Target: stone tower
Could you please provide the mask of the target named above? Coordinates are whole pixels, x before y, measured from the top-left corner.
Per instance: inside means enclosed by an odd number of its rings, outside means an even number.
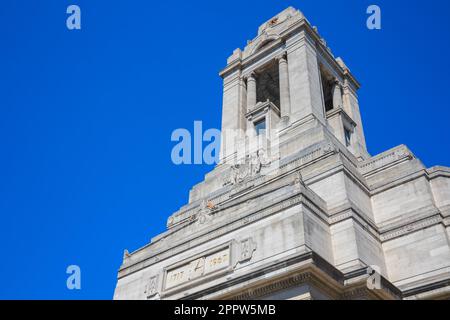
[[[407,147],[402,145],[373,157],[367,152],[357,95],[359,84],[341,58],[335,58],[325,42],[300,11],[290,7],[260,26],[256,37],[248,43],[244,50],[236,49],[220,74],[223,79],[223,105],[222,132],[245,132],[250,134],[223,135],[220,164],[190,191],[189,203],[168,218],[168,230],[137,251],[125,254],[118,276],[114,299],[419,299],[450,298],[450,167],[426,168]],[[249,135],[255,137],[276,137],[276,150],[272,139],[265,147],[248,148]]]

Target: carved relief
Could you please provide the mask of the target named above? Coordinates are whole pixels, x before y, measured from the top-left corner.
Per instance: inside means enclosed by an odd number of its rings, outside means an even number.
[[[335,146],[332,142],[328,142],[328,143],[324,145],[323,150],[324,153],[335,152],[337,152],[337,150]]]
[[[158,280],[159,276],[158,275],[156,276],[151,277],[146,287],[145,292],[147,299],[149,299],[159,294],[157,287],[158,285]]]
[[[306,185],[304,181],[300,171],[297,171],[295,174],[295,178],[293,182],[294,186],[296,186],[296,189],[300,189],[301,185],[302,186],[306,187]]]
[[[251,179],[260,173],[263,167],[269,166],[271,162],[266,155],[265,151],[261,149],[251,155],[246,157],[244,163],[231,166],[231,169],[228,175],[224,177],[223,184],[224,186],[229,185],[233,185],[240,184],[247,180]]]
[[[231,300],[246,300],[257,299],[261,297],[266,296],[271,293],[280,291],[288,288],[292,288],[293,286],[300,285],[306,282],[311,281],[312,274],[308,272],[304,273],[290,277],[281,281],[274,282],[264,286],[254,289],[250,289],[246,291],[235,296],[228,298]]]
[[[226,270],[231,267],[231,247],[229,246],[221,250],[206,254],[194,260],[190,261],[171,269],[167,270],[165,274],[165,283],[164,288],[166,290],[181,286],[186,284],[190,281],[194,280],[214,274],[219,271]]]
[[[399,147],[401,148],[396,148],[386,153],[376,156],[365,162],[360,166],[361,171],[364,175],[374,170],[376,170],[383,167],[395,162],[405,159],[410,160],[414,159],[414,155],[405,147]]]
[[[335,148],[334,148],[331,142],[325,144],[321,144],[312,149],[307,153],[287,163],[283,164],[279,167],[278,174],[281,175],[298,167],[304,166],[313,161],[315,161],[326,154],[339,151]],[[243,188],[239,191],[236,187],[216,198],[214,202],[219,203],[253,186],[253,183],[248,183],[248,186],[241,182],[240,184],[237,182],[236,169],[231,167],[223,173],[223,177],[221,181],[223,186],[239,184],[239,188]],[[198,208],[192,208],[181,211],[170,217],[168,223],[168,227],[171,228],[177,225],[190,222],[193,220],[197,219]],[[259,158],[261,162],[260,170],[257,164],[253,173],[254,175],[258,176],[258,171],[262,171],[266,167],[277,164],[276,163],[272,163],[269,157],[265,156],[264,150],[259,150]],[[248,181],[253,180],[250,178],[245,180]],[[214,211],[218,209],[215,206]],[[258,177],[262,177],[263,173]]]
[[[213,204],[212,202],[204,200],[201,204],[198,213],[198,223],[201,224],[205,224],[209,219],[212,213],[216,208]]]
[[[253,254],[256,250],[257,245],[256,244],[251,237],[246,239],[241,241],[240,248],[240,258],[239,262],[245,262],[251,260]]]

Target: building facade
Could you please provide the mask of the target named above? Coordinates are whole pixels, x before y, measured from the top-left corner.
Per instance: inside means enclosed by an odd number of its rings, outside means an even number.
[[[220,163],[190,193],[188,204],[169,217],[166,232],[153,238],[149,244],[132,253],[125,252],[114,295],[116,299],[448,299],[450,295],[450,167],[426,168],[406,146],[402,145],[372,157],[367,151],[357,94],[359,84],[341,58],[335,58],[325,42],[300,11],[290,7],[260,26],[256,37],[243,50],[235,49],[220,74],[223,79],[223,101],[222,132],[239,132],[223,137]],[[255,139],[270,142],[254,146],[251,142]]]

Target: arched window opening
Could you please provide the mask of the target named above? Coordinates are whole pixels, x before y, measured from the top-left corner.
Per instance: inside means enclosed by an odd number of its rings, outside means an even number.
[[[326,112],[327,112],[333,109],[333,93],[334,79],[332,75],[325,70],[323,66],[321,66],[320,69],[321,75],[322,89],[325,107]]]

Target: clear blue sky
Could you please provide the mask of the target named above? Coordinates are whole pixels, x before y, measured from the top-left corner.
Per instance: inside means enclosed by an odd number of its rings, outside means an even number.
[[[194,120],[202,120],[205,128],[219,128],[221,116],[221,80],[218,73],[234,49],[245,45],[247,39],[254,37],[259,25],[289,5],[299,8],[319,30],[337,57],[341,55],[362,84],[359,96],[369,151],[374,155],[402,143],[407,144],[427,166],[450,165],[449,131],[450,107],[449,58],[450,2],[446,0],[418,1],[394,0],[373,1],[357,0],[338,1],[320,0],[286,1],[280,0],[234,1],[167,1],[45,0],[39,1],[3,0],[0,6],[0,253],[0,298],[112,299],[123,249],[135,250],[164,230],[167,217],[187,202],[189,187],[201,181],[209,166],[174,166],[171,161],[171,132],[177,128],[192,128]],[[366,7],[376,3],[382,8],[382,31],[370,31],[365,27]],[[79,4],[82,12],[82,31],[70,31],[65,27],[66,9],[69,4]],[[66,290],[66,267],[72,264],[80,265],[82,272],[82,291]]]

